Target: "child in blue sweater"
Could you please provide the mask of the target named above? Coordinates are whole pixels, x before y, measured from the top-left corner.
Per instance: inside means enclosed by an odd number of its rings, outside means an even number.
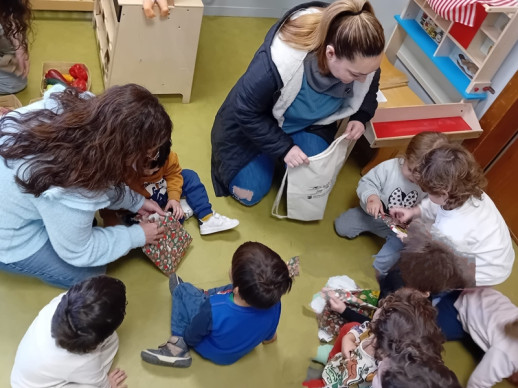
[[[246,242],[237,249],[232,258],[231,275],[232,284],[204,291],[189,283],[185,283],[174,273],[170,279],[170,289],[173,299],[171,326],[172,335],[165,344],[156,349],[148,349],[141,352],[142,360],[153,364],[177,367],[190,367],[192,360],[189,350],[190,346],[199,354],[217,364],[226,365],[234,363],[261,343],[270,343],[276,339],[276,331],[281,311],[280,297],[291,290],[292,281],[286,264],[275,251],[258,242]]]

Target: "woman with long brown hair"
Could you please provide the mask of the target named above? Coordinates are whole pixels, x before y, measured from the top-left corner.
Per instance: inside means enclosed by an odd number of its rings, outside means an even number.
[[[0,4],[0,94],[4,94],[15,93],[25,88],[29,69],[28,43],[28,31],[30,30],[31,12],[31,5],[29,0],[2,0]]]
[[[172,122],[158,99],[141,86],[130,84],[112,87],[97,97],[80,95],[77,91],[56,86],[41,101],[10,113],[0,120],[0,183],[2,224],[0,228],[0,270],[37,277],[50,284],[67,287],[88,277],[106,272],[105,265],[126,254],[130,249],[156,242],[164,232],[154,223],[142,223],[128,227],[120,226],[103,228],[91,227],[96,210],[108,207],[115,209],[123,208],[144,214],[155,211],[164,214],[156,203],[130,191],[124,183],[142,174],[149,160],[155,157],[159,146],[171,137]]]
[[[247,70],[231,91],[217,114],[212,130],[212,178],[216,196],[230,195],[247,206],[257,204],[268,192],[272,183],[275,162],[281,160],[290,168],[309,162],[308,157],[315,155],[326,149],[337,133],[337,120],[349,117],[346,132],[348,139],[357,139],[363,134],[366,122],[372,118],[377,107],[376,95],[379,85],[380,65],[385,44],[383,28],[374,15],[372,6],[366,0],[338,0],[331,4],[316,1],[299,5],[289,11],[269,31],[262,46],[258,50]]]

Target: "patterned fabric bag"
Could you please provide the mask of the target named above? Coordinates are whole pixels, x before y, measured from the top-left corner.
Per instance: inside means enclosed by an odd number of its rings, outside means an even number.
[[[175,272],[185,254],[188,247],[192,241],[191,235],[183,228],[182,224],[168,213],[166,217],[160,217],[158,221],[159,225],[164,227],[165,231],[165,237],[158,241],[158,245],[148,244],[141,249],[148,257],[162,272],[168,276]]]
[[[335,293],[336,296],[346,304],[346,306],[363,315],[371,319],[376,310],[379,296],[379,291],[375,291],[368,289],[362,289],[349,291],[340,289],[331,289],[324,295],[328,301],[329,297],[328,293]],[[346,322],[339,314],[331,309],[328,302],[326,305],[322,313],[317,315],[318,328],[333,336],[338,335],[340,329]]]

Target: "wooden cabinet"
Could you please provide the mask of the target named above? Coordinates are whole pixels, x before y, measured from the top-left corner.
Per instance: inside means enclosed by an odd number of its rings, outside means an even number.
[[[93,11],[94,0],[31,0],[32,10],[44,10],[67,11]]]
[[[518,7],[491,7],[480,4],[477,9],[474,27],[469,27],[446,20],[436,14],[425,0],[410,0],[401,15],[396,15],[397,26],[387,45],[386,55],[393,64],[398,58],[416,79],[435,103],[443,103],[463,101],[477,101],[485,98],[488,91],[492,91],[491,82],[499,67],[516,43],[518,35]]]
[[[200,30],[203,12],[203,3],[199,0],[176,0],[175,5],[170,7],[170,16],[165,18],[146,19],[142,10],[142,0],[95,0],[94,9],[94,23],[104,84],[106,88],[116,84],[137,83],[145,87],[155,94],[181,94],[183,103],[188,103],[190,99]]]

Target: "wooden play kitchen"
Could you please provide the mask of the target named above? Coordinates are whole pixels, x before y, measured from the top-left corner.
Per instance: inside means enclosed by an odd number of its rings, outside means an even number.
[[[94,0],[93,21],[96,35],[103,78],[105,88],[128,83],[137,83],[145,87],[154,94],[182,94],[182,103],[188,103],[190,99],[203,10],[202,0],[175,0],[174,6],[170,6],[170,15],[166,18],[159,17],[158,9],[156,18],[147,19],[143,13],[142,0]]]

